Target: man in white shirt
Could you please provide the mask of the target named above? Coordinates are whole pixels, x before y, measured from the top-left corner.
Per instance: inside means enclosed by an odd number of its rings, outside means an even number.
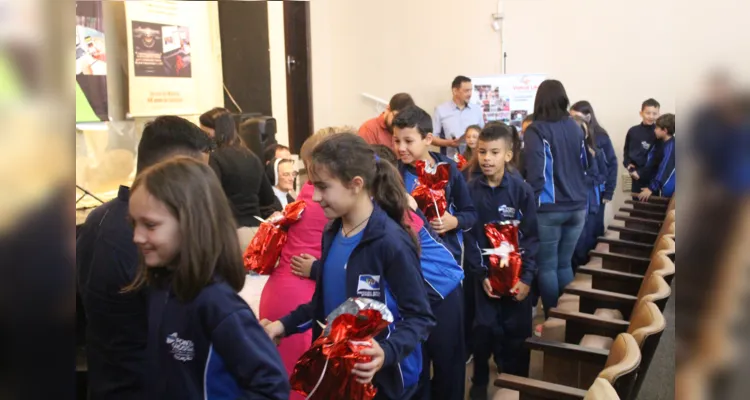
[[[462,139],[467,127],[474,125],[485,127],[482,108],[480,104],[470,104],[473,90],[471,79],[465,76],[458,75],[452,82],[452,100],[437,106],[433,115],[433,145],[441,147],[441,153],[453,158],[457,152],[463,153],[466,144]]]

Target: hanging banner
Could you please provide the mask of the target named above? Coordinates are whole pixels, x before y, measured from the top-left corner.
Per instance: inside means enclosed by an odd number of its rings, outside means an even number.
[[[472,77],[473,93],[470,103],[482,105],[485,122],[500,121],[521,128],[521,123],[525,117],[533,112],[536,91],[541,83],[547,78],[546,74],[514,74],[480,77]]]
[[[107,83],[106,81],[107,64],[101,2],[83,1],[76,1],[76,122],[96,122],[108,119]]]
[[[171,1],[125,1],[127,23],[128,49],[130,115],[135,116],[153,116],[167,114],[187,115],[196,114],[196,84],[192,74],[191,25],[205,20],[205,2]]]

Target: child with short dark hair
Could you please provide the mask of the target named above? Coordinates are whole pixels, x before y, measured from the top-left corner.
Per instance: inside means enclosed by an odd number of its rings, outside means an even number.
[[[653,98],[649,98],[642,103],[640,114],[642,122],[635,126],[631,127],[627,133],[625,141],[623,159],[623,164],[630,174],[632,178],[632,193],[638,193],[649,183],[641,181],[638,177],[643,175],[643,169],[646,165],[649,153],[656,140],[655,131],[655,122],[659,115],[660,103]]]
[[[276,348],[267,336],[248,305],[238,294],[245,284],[245,273],[238,242],[235,222],[227,199],[216,176],[210,167],[192,158],[179,157],[154,165],[138,175],[131,188],[129,211],[134,233],[133,240],[140,250],[141,264],[134,282],[123,290],[129,292],[149,285],[148,352],[150,369],[144,372],[147,377],[147,398],[255,398],[288,399],[290,390],[288,379]]]
[[[539,244],[537,232],[536,199],[532,188],[517,174],[507,173],[507,167],[513,156],[513,134],[508,126],[499,122],[492,122],[485,127],[479,137],[477,150],[482,176],[469,182],[469,192],[477,210],[478,219],[472,229],[466,232],[466,269],[468,277],[482,289],[475,291],[476,315],[474,338],[474,373],[470,395],[472,399],[486,399],[489,370],[488,359],[493,356],[499,372],[528,376],[529,350],[525,349],[523,343],[532,333],[532,300],[528,295],[536,275],[535,258]],[[519,243],[522,260],[520,280],[511,291],[515,296],[497,296],[493,293],[488,276],[488,257],[482,250],[493,248],[485,234],[485,224],[519,219]]]
[[[676,162],[675,127],[675,115],[670,113],[663,115],[657,119],[655,132],[657,139],[661,141],[661,146],[655,146],[649,155],[647,165],[644,169],[644,176],[640,178],[649,183],[648,186],[643,188],[637,197],[642,201],[647,201],[651,195],[655,194],[665,197],[670,197],[674,194],[676,186]]]
[[[433,229],[443,236],[443,240],[453,255],[457,262],[461,263],[462,245],[462,236],[461,232],[471,227],[476,219],[476,212],[467,191],[466,182],[457,167],[455,162],[442,154],[430,152],[429,148],[432,142],[432,123],[429,114],[417,106],[412,106],[404,109],[393,120],[395,147],[399,157],[399,169],[408,193],[412,192],[417,185],[417,176],[415,165],[417,161],[425,161],[430,168],[440,163],[448,163],[450,167],[450,180],[445,189],[446,199],[449,206],[444,215],[430,222]]]
[[[407,192],[412,193],[418,182],[416,168],[417,161],[424,161],[429,168],[436,168],[437,164],[446,163],[450,166],[450,176],[448,184],[444,187],[447,206],[444,215],[429,222],[430,227],[438,233],[458,264],[462,266],[463,244],[463,232],[471,228],[477,219],[476,211],[468,192],[465,178],[458,169],[456,163],[445,155],[429,151],[433,139],[431,118],[425,111],[415,105],[401,111],[393,121],[394,137],[394,145],[400,159],[398,165]],[[469,342],[473,323],[473,315],[469,312],[474,308],[469,306],[473,300],[474,289],[465,278],[463,288],[465,309],[470,311],[465,314],[464,329],[464,336]]]

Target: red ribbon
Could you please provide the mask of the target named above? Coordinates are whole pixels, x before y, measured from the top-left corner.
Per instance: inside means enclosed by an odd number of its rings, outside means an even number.
[[[454,161],[455,161],[459,170],[463,170],[463,169],[467,162],[466,158],[462,155],[458,153],[456,153],[454,157]]]
[[[243,258],[245,269],[263,275],[267,275],[271,273],[275,267],[280,256],[283,247],[287,239],[287,230],[288,226],[298,221],[304,210],[306,205],[303,200],[298,200],[287,205],[284,210],[281,217],[274,218],[260,224],[258,231],[249,244],[244,253]]]
[[[441,218],[447,208],[447,203],[445,190],[450,178],[450,165],[446,163],[438,163],[435,167],[435,171],[429,171],[425,162],[420,160],[415,163],[419,185],[415,187],[411,194],[417,202],[418,206],[425,216],[428,221]]]
[[[512,247],[508,257],[506,266],[502,266],[501,260],[501,256],[493,254],[489,255],[489,279],[494,294],[501,296],[513,296],[516,294],[510,291],[520,280],[522,265],[522,259],[519,251],[518,228],[518,221],[505,221],[485,224],[484,231],[490,243],[495,249],[499,249],[503,243]]]
[[[321,335],[296,363],[290,382],[293,390],[313,400],[331,400],[335,399],[372,400],[378,391],[372,383],[360,384],[351,373],[355,363],[365,363],[371,361],[371,357],[360,355],[360,351],[371,346],[373,338],[387,327],[388,323],[377,309],[365,309],[353,314],[342,314],[336,317],[330,326],[331,330],[327,336]]]

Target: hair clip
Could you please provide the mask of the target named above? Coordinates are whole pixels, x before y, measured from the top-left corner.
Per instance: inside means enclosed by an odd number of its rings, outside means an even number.
[[[379,154],[374,154],[374,158],[376,163],[378,163],[382,160],[381,159],[378,155]]]

